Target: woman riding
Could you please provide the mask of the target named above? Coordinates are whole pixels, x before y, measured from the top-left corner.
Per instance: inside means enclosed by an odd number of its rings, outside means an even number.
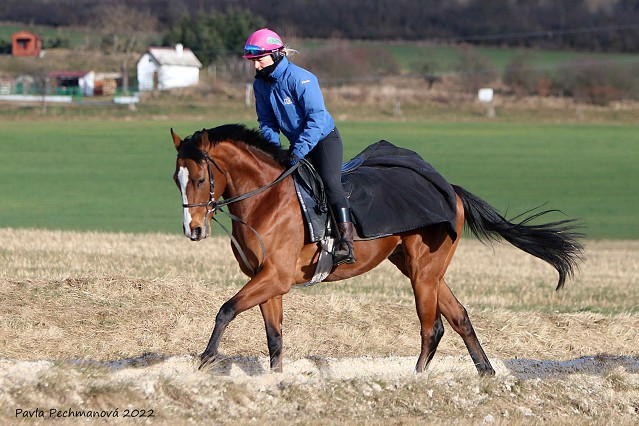
[[[353,238],[355,233],[350,212],[350,204],[344,193],[341,181],[341,170],[343,154],[343,144],[333,119],[326,108],[317,78],[312,73],[290,62],[287,58],[288,51],[278,34],[264,27],[250,35],[244,47],[244,58],[254,62],[256,73],[254,84],[257,117],[262,134],[273,144],[280,146],[280,131],[286,136],[290,143],[288,162],[290,167],[304,157],[312,163],[323,181],[328,201],[337,220],[340,237],[334,253],[333,264],[354,263]]]

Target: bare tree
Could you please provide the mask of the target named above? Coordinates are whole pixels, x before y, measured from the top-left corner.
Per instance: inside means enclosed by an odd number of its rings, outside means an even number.
[[[50,84],[49,75],[51,68],[49,61],[45,58],[27,57],[18,57],[13,59],[5,70],[18,76],[17,80],[21,81],[23,85],[23,94],[41,95],[41,109],[44,114],[47,110],[47,97],[50,93]]]
[[[128,92],[129,86],[128,68],[130,60],[135,56],[139,55],[144,48],[143,44],[146,40],[145,36],[156,31],[158,24],[157,18],[148,12],[134,9],[122,4],[106,4],[98,9],[94,18],[94,25],[103,35],[102,47],[105,52],[117,57],[120,67],[123,90]]]

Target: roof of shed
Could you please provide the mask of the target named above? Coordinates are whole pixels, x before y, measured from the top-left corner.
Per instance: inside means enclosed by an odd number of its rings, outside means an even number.
[[[167,47],[151,47],[146,51],[161,65],[170,65],[189,66],[201,68],[202,65],[193,52],[188,48],[183,48],[181,56],[175,48]]]
[[[32,32],[24,30],[20,30],[12,34],[13,39],[14,38],[33,38],[37,39],[42,40],[42,37]]]

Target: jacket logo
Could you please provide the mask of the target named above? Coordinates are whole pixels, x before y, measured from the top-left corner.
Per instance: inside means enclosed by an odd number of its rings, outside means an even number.
[[[293,102],[290,97],[286,97],[286,99],[285,97],[283,101],[284,103],[284,104],[288,105],[293,104]]]
[[[301,84],[305,84],[310,83],[310,80],[305,80],[301,81]]]

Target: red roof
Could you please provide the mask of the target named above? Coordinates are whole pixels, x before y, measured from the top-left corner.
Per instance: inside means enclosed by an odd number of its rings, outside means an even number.
[[[29,31],[22,30],[13,34],[12,37],[17,38],[33,38],[41,40],[43,38],[42,37],[36,34]]]

